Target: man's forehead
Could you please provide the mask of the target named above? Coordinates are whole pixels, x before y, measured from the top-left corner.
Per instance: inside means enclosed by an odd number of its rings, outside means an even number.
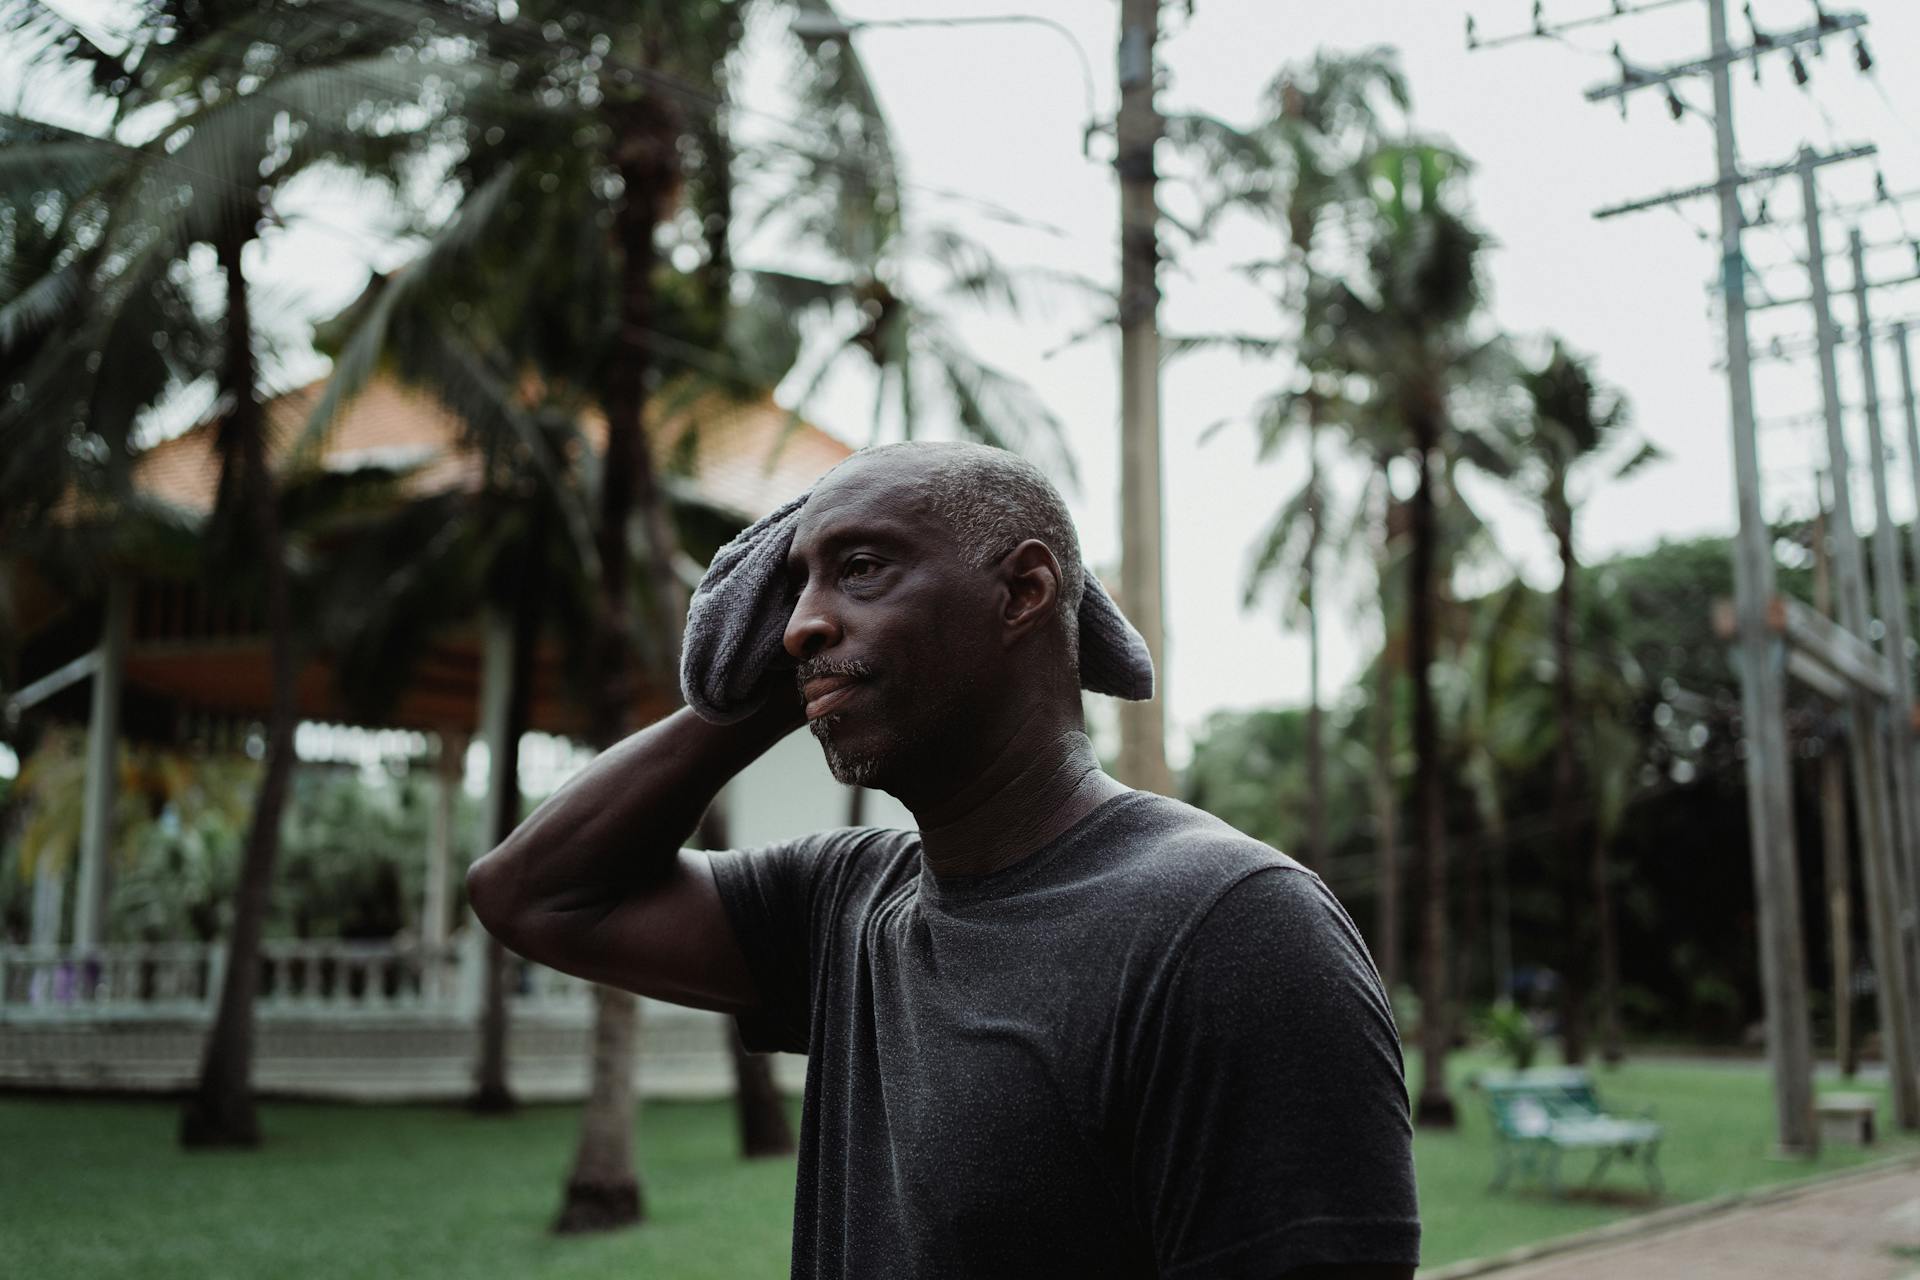
[[[888,460],[856,458],[824,478],[800,512],[795,531],[795,547],[828,537],[868,531],[917,536],[945,534],[944,523],[932,512],[923,468],[903,466]]]

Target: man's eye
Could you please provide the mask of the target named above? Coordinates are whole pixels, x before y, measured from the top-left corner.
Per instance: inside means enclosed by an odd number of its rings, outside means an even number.
[[[842,573],[843,578],[855,578],[869,576],[879,568],[879,562],[869,557],[863,556],[856,556],[849,559],[844,566]]]

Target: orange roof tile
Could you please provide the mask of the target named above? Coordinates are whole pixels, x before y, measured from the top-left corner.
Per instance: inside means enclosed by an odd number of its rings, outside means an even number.
[[[853,451],[848,445],[779,407],[770,396],[744,401],[711,392],[675,408],[669,421],[659,422],[657,398],[650,406],[649,439],[665,480],[688,496],[748,521],[761,517],[802,491]],[[416,497],[479,485],[480,455],[463,441],[460,420],[434,396],[384,376],[375,379],[338,414],[321,450],[320,464],[334,470],[380,462],[414,464],[404,490]],[[221,466],[215,444],[217,422],[209,420],[144,452],[135,465],[135,487],[152,497],[197,514],[212,510]],[[321,380],[275,398],[267,404],[272,456],[277,466],[300,436],[326,381]],[[582,416],[582,432],[594,448],[604,447],[605,420],[594,410]]]

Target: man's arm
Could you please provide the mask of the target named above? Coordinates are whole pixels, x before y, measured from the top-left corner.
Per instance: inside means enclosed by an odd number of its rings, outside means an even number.
[[[1179,1280],[1224,1277],[1401,1277],[1418,1261],[1419,1228],[1408,1099],[1392,1015],[1357,930],[1318,878],[1297,867],[1276,865],[1250,874],[1217,900],[1188,939],[1149,1015],[1135,1063],[1135,1194],[1146,1208],[1164,1273]]]
[[[601,753],[584,771],[538,808],[501,845],[474,863],[466,877],[470,902],[484,927],[521,955],[564,972],[676,1003],[737,1014],[755,1007],[759,994],[724,910],[706,853],[682,848],[721,786],[803,721],[797,693],[777,681],[765,707],[737,725],[715,726],[683,709]]]

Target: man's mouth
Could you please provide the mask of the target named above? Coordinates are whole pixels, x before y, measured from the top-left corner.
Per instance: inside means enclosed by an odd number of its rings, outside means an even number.
[[[805,703],[804,713],[809,722],[833,713],[851,696],[861,682],[856,676],[840,674],[819,676],[805,682],[800,689]]]

